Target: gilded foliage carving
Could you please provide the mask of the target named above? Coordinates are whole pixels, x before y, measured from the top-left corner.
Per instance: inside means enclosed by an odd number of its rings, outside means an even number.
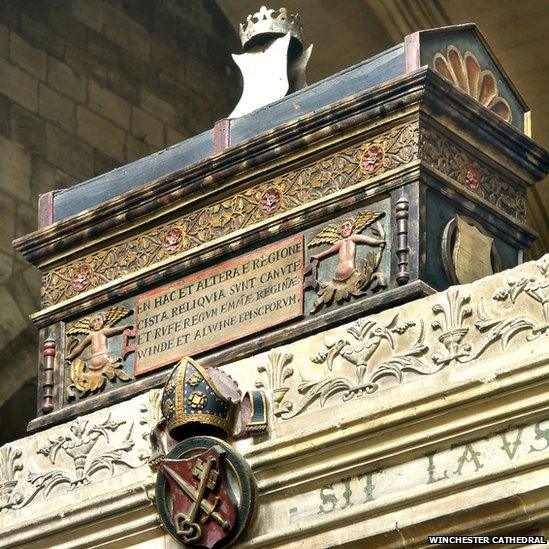
[[[502,285],[495,291],[491,290],[491,305],[485,302],[486,291],[473,300],[475,293],[468,288],[454,287],[439,295],[430,309],[431,321],[417,320],[417,312],[412,311],[411,316],[401,318],[404,313],[398,313],[385,321],[380,321],[376,315],[357,320],[346,329],[345,335],[339,337],[325,336],[321,350],[309,358],[310,366],[294,365],[292,373],[271,387],[283,385],[285,401],[283,409],[278,408],[281,419],[289,419],[301,414],[317,401],[321,408],[334,398],[346,401],[376,392],[383,387],[384,380],[392,377],[392,384],[404,382],[405,373],[425,376],[434,374],[448,367],[465,367],[488,351],[505,352],[520,334],[520,341],[532,341],[546,336],[549,332],[549,255],[532,265],[538,273],[515,277],[513,273],[501,278]],[[294,369],[301,375],[301,382],[293,383]],[[325,372],[319,375],[319,365]],[[271,388],[275,402],[275,390]]]
[[[526,216],[526,195],[525,190],[504,179],[481,164],[462,149],[432,129],[423,129],[421,133],[420,146],[420,155],[423,160],[444,174],[458,182],[519,221],[525,222]]]
[[[393,128],[366,143],[355,144],[304,167],[251,187],[216,203],[197,209],[161,226],[146,231],[82,258],[53,269],[44,275],[42,287],[42,301],[44,306],[50,306],[77,295],[80,291],[89,290],[173,256],[243,228],[251,226],[273,215],[292,210],[307,203],[409,162],[416,158],[419,129],[415,122]],[[375,171],[365,170],[363,166],[364,153],[374,145],[384,151],[382,161]]]

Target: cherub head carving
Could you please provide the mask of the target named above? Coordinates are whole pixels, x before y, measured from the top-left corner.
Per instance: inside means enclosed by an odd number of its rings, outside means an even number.
[[[101,330],[104,326],[105,325],[106,317],[103,313],[98,313],[100,314],[95,315],[90,319],[89,324],[90,328],[95,331],[97,331]]]
[[[338,231],[341,237],[346,238],[352,235],[356,226],[356,220],[353,218],[350,218],[343,220],[339,226]]]

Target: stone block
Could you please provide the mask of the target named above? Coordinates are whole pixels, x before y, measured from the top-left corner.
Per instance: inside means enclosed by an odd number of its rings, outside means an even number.
[[[147,142],[151,145],[158,148],[163,148],[165,145],[164,126],[155,118],[141,109],[132,106],[131,125],[131,131],[132,135]]]
[[[6,345],[21,333],[27,327],[27,321],[21,313],[17,305],[17,296],[11,294],[5,286],[0,286],[0,308],[4,313],[3,320],[0,324],[0,349]]]
[[[189,136],[186,136],[170,128],[166,128],[166,146],[170,146],[181,142],[187,138]]]
[[[104,21],[104,16],[103,3],[96,0],[73,0],[71,6],[73,16],[76,20],[85,25],[98,32],[102,32]]]
[[[9,58],[10,43],[9,34],[10,32],[8,27],[3,24],[0,24],[0,56],[5,58]]]
[[[148,112],[168,125],[173,126],[175,125],[175,119],[176,115],[175,108],[170,104],[157,96],[144,87],[141,90],[141,107]]]
[[[36,267],[30,266],[23,271],[22,276],[33,297],[33,308],[25,308],[28,310],[34,311],[39,306],[40,294],[40,287],[41,279],[40,272]]]
[[[78,74],[69,66],[55,59],[50,57],[48,65],[48,81],[51,86],[61,93],[77,102],[84,103],[87,97],[87,79]]]
[[[123,99],[117,96],[108,90],[100,86],[93,81],[89,81],[89,107],[97,113],[113,122],[126,130],[130,130],[130,114],[131,106]]]
[[[58,168],[57,167],[56,174],[56,178],[55,189],[64,189],[69,187],[79,182],[75,177],[69,174]]]
[[[10,59],[16,64],[37,78],[45,81],[47,73],[47,55],[41,50],[33,46],[12,31],[10,42]]]
[[[16,29],[19,23],[19,13],[15,5],[7,2],[2,2],[2,9],[0,9],[0,21],[4,22],[9,28]]]
[[[160,67],[164,67],[168,66],[175,69],[183,66],[184,62],[183,56],[181,50],[177,49],[173,43],[167,41],[163,35],[161,36],[155,35],[152,39],[151,59],[155,66]]]
[[[94,171],[95,175],[103,174],[113,170],[121,164],[109,156],[105,154],[98,150],[94,150]]]
[[[39,308],[40,304],[40,270],[27,264],[7,286],[12,290],[12,295],[18,295],[17,304],[22,315],[27,318]]]
[[[14,237],[15,233],[16,215],[15,200],[11,197],[1,192],[0,197],[0,251],[11,256],[12,256],[14,252],[11,243]]]
[[[45,22],[47,25],[48,19],[48,6],[49,2],[19,1],[21,2],[14,2],[19,10],[23,13],[27,14],[35,20]]]
[[[84,143],[52,124],[47,122],[46,127],[47,159],[50,163],[60,168],[65,172],[81,180],[89,178],[93,175],[93,148]]]
[[[11,276],[12,272],[13,262],[13,253],[0,252],[0,285],[7,279]],[[0,225],[2,223],[0,220]]]
[[[154,0],[141,0],[138,2],[124,2],[123,7],[126,14],[134,20],[136,21],[150,33],[154,32],[156,28],[160,28],[156,25],[157,7],[162,4]]]
[[[91,145],[120,162],[124,161],[125,154],[124,150],[125,142],[125,136],[124,131],[102,117],[87,109],[79,106],[77,109],[77,135]]]
[[[109,40],[103,35],[91,30],[88,30],[87,37],[87,50],[89,54],[104,65],[117,67],[120,55],[120,47]]]
[[[148,60],[150,56],[150,37],[145,28],[144,28],[131,18],[117,9],[105,3],[104,33],[111,41],[130,51],[142,59]]]
[[[139,104],[140,98],[140,86],[120,72],[116,70],[109,69],[107,77],[107,85],[109,89],[129,102],[136,105]]]
[[[120,57],[119,68],[122,73],[128,75],[133,80],[146,85],[153,89],[158,86],[158,77],[156,68],[149,63],[125,50],[120,51]]]
[[[38,80],[5,59],[0,58],[0,92],[31,111],[37,112],[38,108]]]
[[[41,154],[45,155],[46,149],[44,125],[44,121],[40,117],[17,105],[12,105],[11,112],[11,121],[12,139],[25,147]]]
[[[148,144],[141,140],[136,138],[129,134],[126,134],[126,162],[132,162],[146,156],[152,152]]]
[[[193,94],[181,84],[173,80],[173,76],[163,71],[159,71],[158,76],[158,88],[163,96],[167,99],[174,101],[177,104],[184,104],[191,105]]]
[[[33,199],[33,203],[35,203],[39,195],[44,194],[56,188],[56,167],[46,161],[39,154],[33,153],[31,161],[31,188]]]
[[[5,138],[0,136],[0,157],[2,160],[0,163],[0,188],[12,196],[22,201],[28,201],[30,197],[31,158],[29,152],[19,145]]]
[[[68,43],[70,43],[80,48],[84,49],[86,45],[87,33],[87,27],[76,21],[68,10],[59,9],[50,4],[50,10],[48,26],[58,36],[64,37]]]
[[[9,138],[11,134],[11,125],[10,121],[11,111],[11,101],[4,95],[0,94],[0,134],[5,136]]]
[[[47,53],[59,59],[63,58],[65,50],[65,39],[51,31],[46,25],[21,12],[20,16],[19,33],[29,42]],[[4,7],[0,11],[4,10]]]
[[[71,44],[67,44],[65,57],[65,61],[73,70],[82,75],[94,80],[102,85],[105,85],[107,80],[107,68],[91,56],[87,51],[77,48]]]
[[[59,126],[70,133],[75,133],[76,129],[76,108],[74,103],[45,84],[40,83],[39,88],[39,115]]]
[[[36,230],[37,230],[37,212],[36,205],[31,207],[23,203],[17,203],[16,215],[15,238],[25,235]]]

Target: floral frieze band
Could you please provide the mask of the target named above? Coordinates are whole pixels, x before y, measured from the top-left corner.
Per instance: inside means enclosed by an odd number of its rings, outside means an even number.
[[[147,267],[244,228],[250,227],[272,216],[293,210],[309,202],[325,197],[363,181],[416,160],[421,159],[520,222],[524,222],[526,215],[525,191],[487,168],[452,142],[431,129],[420,130],[417,120],[392,128],[368,141],[350,146],[306,166],[253,186],[227,198],[184,214],[168,223],[147,230],[78,259],[54,268],[44,274],[42,288],[42,302],[44,307],[48,307]]]
[[[408,124],[395,127],[368,142],[353,145],[306,166],[249,188],[230,197],[183,215],[173,221],[143,232],[75,261],[68,262],[44,274],[42,289],[42,302],[44,306],[50,306],[70,298],[85,290],[90,290],[165,259],[262,221],[270,216],[292,210],[308,202],[324,197],[351,186],[363,180],[408,163],[417,158],[417,148],[419,131],[417,121]],[[377,156],[372,170],[364,158],[368,151],[383,149],[383,157]]]
[[[498,174],[484,166],[473,157],[448,139],[431,129],[427,128],[421,131],[420,146],[420,158],[445,175],[451,178],[520,222],[525,223],[526,217],[526,191],[518,185],[504,179]]]

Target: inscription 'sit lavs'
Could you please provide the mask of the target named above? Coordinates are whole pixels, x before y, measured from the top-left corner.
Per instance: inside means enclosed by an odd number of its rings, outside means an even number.
[[[303,236],[296,236],[232,260],[141,296],[137,299],[136,346],[135,373],[140,374],[173,362],[185,355],[191,356],[221,344],[243,337],[289,320],[303,314]]]

